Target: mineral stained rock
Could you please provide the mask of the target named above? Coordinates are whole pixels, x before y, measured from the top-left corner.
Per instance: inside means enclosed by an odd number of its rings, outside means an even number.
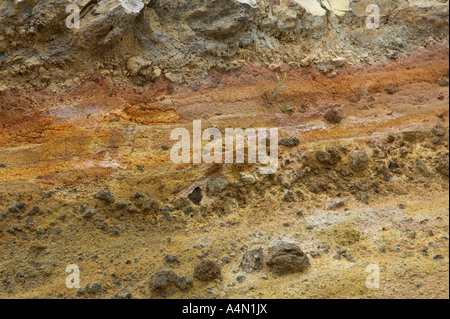
[[[267,264],[273,272],[280,274],[284,274],[300,272],[304,271],[310,267],[310,263],[308,258],[298,245],[291,243],[280,243],[276,245],[269,248]]]

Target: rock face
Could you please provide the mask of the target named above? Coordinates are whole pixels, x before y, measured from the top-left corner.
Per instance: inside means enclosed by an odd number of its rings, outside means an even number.
[[[70,29],[66,28],[66,17],[71,23],[70,16],[71,10],[65,10],[72,4],[78,6],[82,14],[80,16],[80,27],[79,31],[75,33],[67,44],[73,45],[76,44],[82,45],[91,49],[97,45],[110,43],[116,37],[122,35],[133,23],[138,14],[140,13],[148,1],[134,0],[114,0],[110,1],[106,0],[96,1],[80,0],[70,1],[66,0],[34,1],[27,0],[17,3],[10,1],[4,1],[0,2],[0,7],[5,14],[0,16],[0,22],[9,22],[15,25],[23,25],[23,35],[39,35],[38,33],[70,34]],[[5,33],[9,33],[7,29]]]
[[[383,54],[371,54],[376,50],[392,50],[399,57],[433,35],[442,34],[442,39],[435,39],[436,43],[441,43],[448,35],[448,3],[438,2],[423,4],[419,1],[379,1],[382,27],[378,28],[378,36],[368,35],[365,27],[367,1],[354,2],[347,0],[324,1],[308,0],[280,0],[280,5],[270,6],[267,0],[193,0],[187,1],[165,0],[103,0],[99,1],[79,0],[39,0],[19,2],[0,0],[0,76],[7,82],[11,77],[30,77],[32,86],[41,87],[49,84],[36,79],[37,73],[42,77],[51,73],[53,81],[61,81],[94,71],[116,78],[131,79],[135,85],[149,84],[161,78],[165,78],[174,83],[186,82],[196,86],[199,77],[212,71],[226,72],[250,63],[274,67],[285,65],[296,67],[313,66],[320,71],[331,75],[347,63],[385,62],[390,59]],[[65,9],[71,4],[77,5],[80,12],[79,29],[66,27],[66,20],[73,22],[73,11]],[[395,12],[397,23],[393,23],[386,12]],[[68,70],[72,72],[57,73],[50,70]],[[330,52],[329,43],[336,43],[336,47]],[[415,16],[418,22],[409,20],[411,16]],[[403,42],[404,37],[415,41]]]
[[[309,259],[301,249],[296,244],[288,243],[281,243],[269,248],[267,265],[270,267],[273,272],[280,274],[285,274],[305,271],[310,265]]]
[[[80,22],[80,29],[75,38],[77,43],[87,48],[94,48],[103,45],[113,43],[117,38],[121,36],[132,26],[135,19],[144,7],[145,3],[139,0],[116,0],[112,1],[102,0],[97,3],[83,18]],[[89,11],[90,0],[85,9]],[[83,4],[88,1],[79,1]]]
[[[251,5],[245,1],[215,1],[197,2],[194,7],[191,2],[181,3],[178,1],[166,1],[162,6],[152,5],[158,15],[167,18],[171,18],[171,13],[175,15],[173,18],[185,18],[189,26],[193,31],[206,37],[217,40],[231,39],[247,29],[254,19],[257,11],[256,2]],[[166,17],[164,14],[169,13]]]
[[[437,0],[429,1],[428,7],[408,6],[422,1],[377,1],[382,7],[382,26],[376,30],[365,30],[364,5],[371,1],[353,1],[349,10],[346,1],[293,0],[268,8],[264,0],[215,0],[214,10],[210,0],[106,1],[0,1],[0,298],[50,298],[245,298],[255,296],[263,298],[374,298],[423,297],[424,287],[436,287],[426,291],[429,298],[448,296],[448,244],[448,88],[437,85],[440,77],[448,78],[448,49],[444,30],[448,17],[442,18]],[[229,128],[280,128],[277,173],[266,175],[257,172],[262,164],[174,164],[169,157],[171,149],[170,131],[184,127],[191,133],[191,121],[202,119],[204,127]],[[296,109],[289,115],[275,105],[265,105],[264,88],[274,88],[274,73],[288,71],[287,90],[276,96]],[[64,262],[79,264],[90,273],[84,288],[69,290],[61,282]],[[389,289],[367,289],[365,268],[375,260],[384,266],[382,282],[389,282]],[[80,30],[67,30],[65,5],[74,2],[82,9]],[[328,124],[320,116],[333,107],[346,119],[335,125]],[[382,64],[392,49],[412,57],[397,62]],[[334,67],[352,63],[340,76],[333,78]],[[410,50],[439,41],[445,48]],[[170,82],[194,81],[195,86],[173,86]],[[59,92],[61,81],[68,81],[69,92]],[[83,78],[82,85],[72,85],[72,79]],[[295,243],[274,242],[282,237]],[[34,88],[49,83],[43,91]]]

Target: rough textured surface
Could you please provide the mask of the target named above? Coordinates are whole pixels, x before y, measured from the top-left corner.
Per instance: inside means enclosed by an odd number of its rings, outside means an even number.
[[[309,259],[308,258],[298,245],[291,243],[281,243],[269,248],[269,251],[267,265],[276,273],[280,274],[284,274],[300,272],[307,270],[310,265]]]
[[[220,277],[221,271],[220,267],[214,262],[212,261],[203,261],[195,267],[194,272],[194,278],[204,282],[210,282]]]
[[[166,291],[169,287],[173,285],[177,279],[177,275],[172,271],[159,271],[153,275],[150,280],[149,285],[150,290],[158,292],[162,292]]]
[[[332,79],[316,74],[291,72],[288,87],[283,96],[296,110],[291,116],[265,106],[263,92],[271,72],[244,67],[239,76],[222,77],[221,88],[191,93],[183,89],[160,86],[151,92],[141,94],[98,78],[90,78],[74,92],[58,96],[48,92],[37,92],[23,96],[20,92],[1,95],[1,126],[0,227],[1,273],[0,292],[1,297],[106,298],[190,297],[307,298],[327,297],[334,298],[444,298],[448,291],[448,89],[436,84],[448,71],[448,50],[440,49],[417,55],[408,60],[375,67],[349,70]],[[274,177],[259,175],[257,165],[174,165],[169,160],[171,128],[182,126],[191,129],[192,119],[203,118],[203,127],[280,127],[280,139],[296,136],[301,142],[296,146],[280,148],[280,168]],[[259,271],[247,273],[240,268],[244,252],[261,248],[265,255],[280,240],[299,243],[311,264],[307,271],[274,278],[267,264]],[[162,293],[150,290],[149,281],[164,266],[173,266],[176,273],[194,278],[194,283],[175,279]],[[223,279],[210,282],[210,287],[194,277],[195,266],[206,257],[220,265]],[[73,262],[82,267],[82,290],[78,293],[65,287],[65,267]],[[380,264],[383,286],[376,291],[365,287],[367,263]],[[343,119],[339,124],[327,124],[322,115],[337,102]],[[365,152],[370,158],[362,170],[353,170],[355,157],[352,152]],[[355,102],[352,97],[366,88],[370,94]],[[89,293],[91,285],[98,282],[102,288],[95,294]],[[144,125],[129,115],[131,110],[146,120]],[[106,189],[115,199],[113,205],[94,197],[109,198]],[[397,92],[393,95],[386,93],[384,88],[396,84]],[[202,198],[198,206],[188,199],[190,194],[198,194],[192,199]],[[167,255],[177,256],[178,263],[167,263]],[[444,136],[436,136],[436,124],[446,132]],[[163,110],[169,101],[173,114]],[[289,190],[291,201],[283,201]],[[245,88],[236,96],[236,87]],[[183,117],[172,117],[175,111]]]
[[[0,5],[0,72],[2,80],[0,91],[10,87],[49,88],[56,91],[63,87],[70,88],[93,70],[100,74],[141,87],[147,87],[157,80],[167,80],[176,84],[187,83],[192,88],[217,86],[217,75],[237,69],[249,63],[274,69],[284,66],[297,67],[311,66],[330,76],[335,76],[340,68],[346,65],[383,62],[408,56],[410,51],[448,42],[448,7],[447,1],[377,1],[381,14],[380,29],[366,29],[366,7],[373,2],[366,0],[355,2],[336,0],[280,0],[280,5],[270,6],[268,1],[209,0],[125,1],[52,0],[24,1],[17,4],[8,0],[1,0]],[[68,29],[65,24],[69,15],[64,8],[71,3],[77,4],[81,11],[80,29]]]
[[[150,1],[143,6],[137,1],[77,1],[83,9],[81,29],[77,32],[64,28],[64,1],[33,1],[14,6],[12,1],[0,1],[0,298],[268,298],[449,298],[449,226],[448,181],[449,169],[448,110],[449,96],[448,3],[443,1],[381,1],[382,28],[370,31],[364,27],[366,1],[354,2],[350,11],[344,1],[303,1],[271,8],[264,1],[216,1],[218,10],[211,11],[211,1]],[[175,128],[192,129],[192,121],[202,119],[202,128],[279,127],[279,169],[274,175],[260,175],[259,164],[172,164],[170,132]],[[289,75],[275,102],[286,103],[294,110],[287,114],[276,104],[267,105],[264,89],[276,86],[276,73]],[[66,288],[66,266],[77,263],[81,272],[81,288]],[[366,286],[368,264],[380,266],[380,289],[373,289]],[[323,115],[335,109],[341,120],[331,124]],[[298,244],[294,249],[272,249],[282,242]],[[281,276],[273,270],[273,265],[289,272]],[[304,271],[291,273],[307,263],[311,265]],[[179,4],[184,10],[167,10]]]

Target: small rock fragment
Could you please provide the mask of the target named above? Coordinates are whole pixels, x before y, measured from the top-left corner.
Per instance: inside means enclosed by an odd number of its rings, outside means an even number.
[[[341,199],[334,199],[328,204],[328,208],[329,210],[333,210],[344,206],[345,204],[345,202]]]
[[[350,154],[351,160],[351,166],[353,170],[358,171],[362,171],[368,168],[370,160],[369,156],[365,152],[361,151],[355,151]]]
[[[315,153],[317,161],[323,164],[330,165],[334,165],[338,163],[342,158],[339,151],[336,147],[332,147],[330,148],[329,148],[325,151],[318,151]]]
[[[14,203],[13,205],[8,208],[9,212],[14,213],[22,213],[24,212],[26,208],[26,204],[24,203]]]
[[[387,94],[391,94],[391,95],[396,93],[397,91],[396,89],[391,87],[387,87],[385,90]]]
[[[118,210],[126,208],[128,205],[127,201],[123,200],[118,200],[120,201],[117,201],[115,205],[117,209],[120,209]]]
[[[174,271],[168,270],[170,271],[166,271],[162,270],[164,271],[159,271],[154,274],[151,278],[149,283],[149,287],[151,291],[158,292],[165,292],[170,286],[174,284],[177,278],[177,276]]]
[[[115,198],[111,193],[110,191],[103,190],[99,192],[94,196],[94,198],[102,201],[108,204],[112,204],[115,202]]]
[[[337,111],[338,110],[332,109],[330,110],[328,110],[324,115],[324,119],[330,123],[335,124],[337,124],[341,122],[342,120],[342,118]]]
[[[441,77],[438,81],[439,82],[437,82],[440,87],[450,86],[449,85],[449,78],[445,77]]]
[[[193,203],[196,205],[201,205],[201,201],[203,198],[203,196],[201,188],[197,187],[196,187],[192,193],[188,195],[188,199]]]
[[[295,197],[293,192],[288,190],[285,194],[283,198],[283,201],[289,202],[293,202],[295,201]]]
[[[256,271],[259,271],[263,269],[264,254],[262,250],[263,249],[255,249],[245,253],[242,259],[240,266],[244,272],[249,273]]]
[[[446,132],[446,130],[439,125],[437,125],[432,128],[432,133],[435,135],[440,137],[445,136]]]
[[[214,280],[218,278],[221,274],[221,270],[220,266],[216,263],[212,261],[203,261],[195,267],[194,272],[194,278],[200,280],[200,281],[209,282]]]
[[[446,153],[438,158],[438,165],[436,168],[437,171],[441,174],[447,177],[449,176],[449,153]]]
[[[279,144],[279,145],[287,147],[295,147],[299,145],[300,144],[300,140],[296,137],[287,137],[289,138],[284,138],[280,139]]]
[[[133,298],[132,293],[126,289],[122,289],[113,296],[113,299],[123,299],[121,300],[131,299]]]
[[[177,264],[181,262],[179,261],[177,256],[171,255],[169,254],[164,257],[165,262],[168,264]]]
[[[257,179],[253,174],[249,173],[241,173],[240,175],[240,179],[244,184],[248,185],[255,184],[257,181]]]
[[[228,184],[226,180],[224,178],[220,177],[216,177],[209,181],[207,187],[207,193],[211,196],[215,196],[221,193],[226,188]]]

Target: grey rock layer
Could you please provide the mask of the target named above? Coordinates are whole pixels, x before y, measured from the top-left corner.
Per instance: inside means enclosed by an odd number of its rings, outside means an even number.
[[[366,7],[374,1],[320,0],[280,0],[280,6],[271,7],[266,0],[191,0],[187,1],[163,0],[27,0],[17,3],[11,0],[0,0],[0,77],[4,85],[18,77],[28,76],[32,85],[41,87],[43,77],[50,73],[53,81],[66,80],[74,76],[95,72],[115,78],[130,79],[138,86],[164,78],[176,83],[194,83],[212,71],[225,72],[236,69],[248,63],[274,68],[284,65],[296,67],[313,66],[323,73],[332,75],[346,63],[367,64],[388,62],[392,56],[401,57],[430,44],[448,44],[449,7],[447,1],[377,1],[381,13],[379,29],[371,30],[366,27]],[[80,29],[67,29],[66,19],[71,19],[72,11],[66,12],[68,4],[78,5],[80,11]],[[71,70],[59,73],[52,70]]]

